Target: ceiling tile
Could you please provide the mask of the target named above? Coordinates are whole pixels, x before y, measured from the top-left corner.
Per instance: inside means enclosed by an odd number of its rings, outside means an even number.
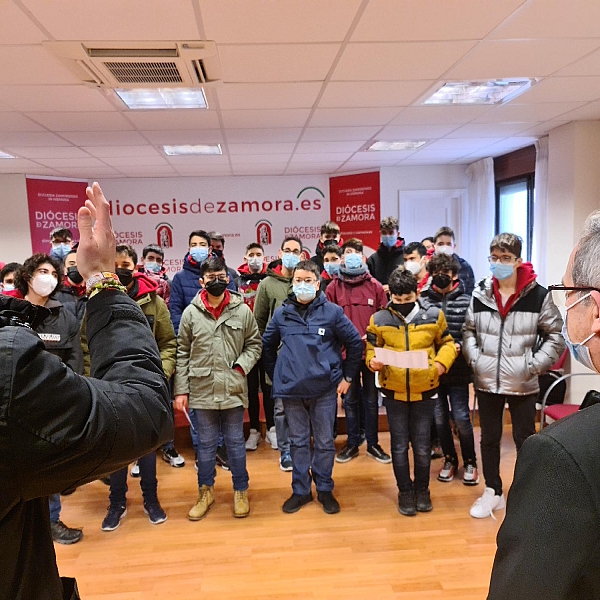
[[[136,129],[149,131],[162,130],[219,129],[219,124],[218,115],[216,110],[197,109],[187,109],[183,110],[171,110],[127,111],[126,114],[128,120],[135,125]]]
[[[594,52],[570,65],[562,69],[555,74],[558,76],[600,76],[600,50]]]
[[[445,75],[445,80],[454,79],[462,80],[494,78],[525,77],[546,77],[575,60],[585,55],[600,46],[600,40],[572,40],[525,40],[485,41],[481,42],[453,68]]]
[[[290,154],[294,149],[295,143],[291,142],[289,143],[263,143],[251,144],[253,143],[237,144],[229,143],[228,148],[229,154],[233,155],[260,154],[277,154],[281,153]]]
[[[83,147],[84,150],[93,156],[100,158],[138,157],[160,156],[157,150],[151,146],[148,145],[144,146],[116,146],[118,147],[108,146],[104,147],[100,146]]]
[[[529,103],[552,102],[588,102],[600,98],[600,77],[551,77],[551,78],[543,80],[535,85],[529,90],[519,97],[519,104]]]
[[[414,152],[410,151],[387,151],[383,152],[365,151],[356,154],[348,160],[351,162],[370,164],[389,164],[397,161]]]
[[[167,166],[168,164],[165,158],[158,156],[148,156],[146,157],[130,157],[108,158],[102,158],[103,162],[109,165],[119,169],[122,167],[136,167]]]
[[[106,166],[102,162],[95,158],[88,157],[86,158],[79,158],[65,159],[61,158],[51,159],[37,159],[37,162],[48,167],[62,169],[60,168],[91,167],[99,167]]]
[[[591,38],[598,37],[598,23],[600,19],[600,3],[588,0],[570,0],[566,3],[562,0],[529,0],[524,2],[520,9],[491,33],[490,38],[497,39],[552,38]]]
[[[5,173],[16,172],[14,173],[31,172],[41,166],[37,163],[23,158],[17,158],[15,159],[0,159],[0,172]],[[4,149],[0,144],[0,150]]]
[[[237,128],[264,128],[283,127],[288,128],[299,127],[303,127],[307,120],[310,113],[310,109],[305,109],[253,110],[226,110],[222,111],[222,116],[225,127],[234,129]]]
[[[51,158],[89,158],[88,154],[78,148],[70,146],[56,147],[20,147],[10,146],[9,152],[21,157],[33,159],[38,159],[42,158],[46,159]]]
[[[114,107],[110,104],[99,90],[79,85],[68,86],[64,85],[5,85],[0,88],[0,103],[5,103],[15,109],[24,112],[72,111],[77,112],[104,111],[115,111]]]
[[[185,165],[173,165],[178,174],[182,176],[226,176],[231,175],[231,169],[227,166],[213,166],[207,169],[198,165],[193,166]]]
[[[542,136],[546,135],[552,130],[565,124],[570,121],[566,121],[558,120],[556,121],[551,121],[537,125],[536,126],[519,133],[514,136],[517,137],[534,137],[538,138]]]
[[[144,131],[143,134],[152,144],[161,145],[165,144],[170,145],[209,144],[214,144],[223,143],[223,136],[221,130],[191,130],[187,131],[183,130],[177,130],[175,131]]]
[[[223,71],[223,81],[228,82],[286,82],[321,81],[325,79],[340,47],[338,43],[326,44],[236,45],[231,46],[223,45],[218,49]]]
[[[437,140],[432,142],[422,149],[430,151],[451,151],[457,154],[463,155],[486,147],[501,141],[500,139],[496,138],[446,138],[448,139]]]
[[[95,132],[82,131],[78,132],[59,132],[61,136],[70,142],[78,146],[129,146],[142,145],[147,143],[140,133],[133,131],[118,131],[113,132],[109,131]]]
[[[575,109],[569,112],[566,112],[557,117],[556,120],[564,121],[581,120],[600,120],[600,100],[595,102],[592,102]],[[533,105],[537,107],[541,105]],[[556,123],[552,126],[555,127]]]
[[[312,173],[316,172],[323,173],[331,173],[340,167],[344,164],[343,160],[338,162],[326,162],[304,163],[305,162],[298,163],[291,162],[286,169],[286,174]]]
[[[285,168],[284,164],[274,164],[276,165],[268,164],[257,165],[251,164],[253,165],[233,165],[233,175],[277,175],[275,176],[283,175]]]
[[[455,125],[388,125],[375,137],[379,140],[408,140],[431,139],[440,138],[448,134],[458,127]]]
[[[291,160],[291,164],[304,163],[329,162],[344,162],[350,158],[355,153],[349,152],[343,153],[339,152],[331,153],[295,153]]]
[[[492,157],[499,156],[530,145],[534,144],[537,138],[532,137],[530,138],[520,138],[516,137],[490,146],[482,150],[486,155]]]
[[[95,0],[54,0],[50,2],[43,0],[22,0],[24,4],[33,14],[57,39],[72,40],[193,40],[199,39],[192,1],[153,0],[150,6],[146,0],[103,0],[99,2]]]
[[[310,142],[301,141],[298,145],[296,152],[301,154],[312,153],[318,153],[322,154],[331,153],[351,153],[359,150],[364,145],[364,141],[351,141],[329,142],[326,141]]]
[[[500,138],[506,138],[526,129],[529,125],[522,123],[515,124],[468,124],[463,126],[448,134],[447,138],[493,137]]]
[[[400,82],[380,81],[371,82],[364,84],[353,82],[332,82],[328,84],[319,103],[319,108],[338,107],[354,107],[358,108],[367,107],[399,107],[407,106],[432,87],[433,81],[404,81]]]
[[[289,0],[283,2],[267,2],[261,0],[199,0],[204,26],[208,39],[214,39],[221,43],[285,43],[330,42],[343,40],[361,3],[361,0]]]
[[[218,90],[220,106],[221,110],[242,109],[269,109],[292,108],[308,108],[312,107],[321,88],[321,82],[303,82],[301,83],[249,83],[245,84],[239,83],[223,84]]]
[[[143,178],[150,177],[172,177],[177,175],[176,171],[171,165],[161,166],[162,167],[152,166],[148,166],[120,167],[118,170],[128,177],[132,177],[136,178],[139,177]]]
[[[48,132],[8,132],[0,131],[0,146],[4,145],[11,146],[27,147],[36,146],[48,147],[59,146],[68,146],[69,142],[65,141],[58,136]]]
[[[285,154],[281,153],[276,155],[272,154],[257,154],[235,155],[230,155],[231,164],[235,166],[236,165],[247,164],[245,165],[256,164],[287,164],[290,158],[290,153]]]
[[[63,176],[68,177],[86,179],[90,181],[100,181],[104,178],[117,178],[122,177],[122,174],[118,171],[109,167],[104,166],[102,167],[88,167],[84,168],[80,167],[66,167],[57,169]]]
[[[388,123],[394,116],[398,114],[399,108],[335,108],[329,109],[317,108],[313,114],[310,123],[310,127],[359,126],[382,126]]]
[[[373,127],[312,127],[305,130],[303,137],[303,142],[314,141],[366,141],[375,135],[381,127],[375,126]]]
[[[332,81],[382,81],[436,79],[440,77],[466,53],[476,45],[475,41],[462,42],[396,43],[371,43],[349,44],[346,48],[332,76]]]
[[[133,126],[120,113],[114,112],[31,112],[26,115],[50,130],[57,131],[113,131],[132,130]]]
[[[0,46],[0,63],[2,67],[0,71],[0,84],[80,84],[79,80],[57,59],[52,56],[41,46]]]
[[[46,35],[12,2],[5,1],[0,3],[0,44],[34,44],[39,43],[47,39]]]
[[[583,105],[583,102],[547,102],[549,103],[526,104],[519,104],[509,103],[499,106],[488,112],[484,115],[472,121],[474,123],[506,123],[529,122],[535,123],[552,119],[570,111]]]
[[[483,38],[495,27],[510,15],[525,0],[497,0],[483,3],[479,0],[423,0],[370,0],[352,37],[352,41],[442,40],[479,39]]]
[[[399,115],[390,122],[390,125],[462,125],[490,111],[492,107],[486,106],[416,106],[405,108]]]
[[[44,128],[26,117],[16,112],[0,112],[0,131],[13,132],[40,132],[45,131]]]
[[[296,142],[303,130],[299,128],[283,128],[279,129],[263,128],[256,129],[232,129],[227,131],[227,137],[228,143],[273,143]]]
[[[166,159],[168,163],[176,167],[185,165],[190,166],[196,165],[208,170],[214,166],[220,167],[221,166],[229,166],[229,158],[225,155],[192,155],[190,156],[167,156]]]

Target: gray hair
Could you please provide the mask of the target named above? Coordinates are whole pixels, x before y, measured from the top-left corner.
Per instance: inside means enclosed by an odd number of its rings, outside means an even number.
[[[583,287],[590,286],[600,288],[600,209],[590,214],[587,218],[584,226],[583,235],[578,244],[573,260],[571,273],[574,285]]]

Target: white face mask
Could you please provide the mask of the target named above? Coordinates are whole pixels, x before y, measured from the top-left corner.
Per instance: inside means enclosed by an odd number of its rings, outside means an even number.
[[[452,246],[443,245],[441,246],[436,246],[435,251],[436,254],[440,255],[444,254],[447,255],[451,255],[455,252],[454,251]]]
[[[47,297],[53,292],[57,285],[57,281],[53,275],[49,274],[37,274],[33,279],[31,283],[32,288],[35,293],[42,297]]]
[[[251,257],[247,259],[247,260],[250,270],[257,272],[261,270],[264,262],[262,257]]]
[[[415,276],[419,274],[422,269],[421,261],[417,262],[413,261],[407,261],[409,262],[405,262],[405,268]]]

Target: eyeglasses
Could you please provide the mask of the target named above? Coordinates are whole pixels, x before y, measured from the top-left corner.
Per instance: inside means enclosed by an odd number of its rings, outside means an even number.
[[[300,279],[302,278],[294,278],[293,281],[294,284],[299,284],[303,283],[308,284],[312,284],[316,283],[316,279],[312,278]]]
[[[557,284],[548,286],[548,290],[553,293],[553,298],[556,302],[558,294],[555,294],[555,292],[564,292],[564,298],[559,296],[559,300],[566,300],[569,296],[569,292],[589,292],[596,291],[600,292],[599,288],[588,286],[567,286],[560,284]]]
[[[488,257],[488,261],[493,264],[495,264],[499,262],[503,264],[509,264],[515,260],[516,260],[514,257],[505,255],[499,257],[492,255]]]
[[[286,249],[282,250],[282,253],[287,255],[292,254],[294,254],[295,256],[299,256],[303,253],[302,252],[301,250],[295,250]]]
[[[220,281],[218,282],[226,283],[229,281],[228,280],[226,276],[218,277],[212,277],[208,276],[205,278],[207,282]]]

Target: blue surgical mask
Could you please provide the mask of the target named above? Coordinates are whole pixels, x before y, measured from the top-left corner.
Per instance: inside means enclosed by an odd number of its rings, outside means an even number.
[[[282,253],[282,264],[286,269],[291,270],[295,268],[300,261],[300,256],[296,255],[292,253]]]
[[[498,280],[504,280],[512,276],[514,272],[514,264],[505,264],[499,262],[495,263],[490,263],[490,270],[493,276]]]
[[[207,247],[194,247],[190,249],[189,253],[192,258],[195,262],[199,264],[205,261],[208,257],[208,252],[209,252]]]
[[[571,305],[566,308],[565,321],[562,328],[562,335],[569,350],[572,356],[576,361],[593,371],[598,372],[592,360],[589,348],[585,344],[597,334],[592,333],[580,343],[573,343],[569,336],[567,326],[567,318],[568,310],[591,295],[589,292]]]
[[[396,235],[381,235],[381,241],[384,246],[391,247],[395,246],[397,239]]]
[[[152,273],[156,273],[160,272],[161,268],[162,268],[161,265],[154,261],[147,261],[144,266],[146,270],[152,272]]]
[[[53,244],[52,249],[50,255],[55,257],[62,261],[72,250],[71,245],[66,243],[61,243],[59,244]]]
[[[293,292],[299,302],[308,302],[314,299],[317,291],[314,285],[303,282],[298,284],[293,284]]]
[[[357,269],[361,267],[363,263],[362,259],[362,255],[357,253],[350,253],[345,255],[344,260],[345,265],[346,269],[351,271]]]
[[[338,274],[340,270],[340,263],[329,262],[324,264],[324,268],[328,275],[331,277]]]

